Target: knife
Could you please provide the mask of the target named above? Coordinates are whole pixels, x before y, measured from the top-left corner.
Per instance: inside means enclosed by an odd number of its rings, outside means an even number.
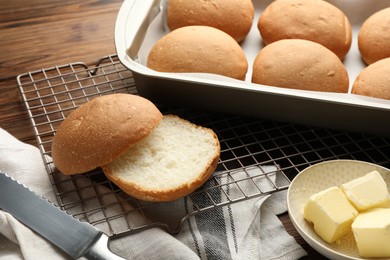
[[[114,254],[109,250],[108,245],[109,237],[105,234],[86,222],[82,222],[74,218],[51,203],[4,173],[0,171],[0,208],[9,213],[25,225],[53,243],[71,257],[77,259],[82,257],[86,259],[107,260],[112,259],[114,260],[125,259]]]

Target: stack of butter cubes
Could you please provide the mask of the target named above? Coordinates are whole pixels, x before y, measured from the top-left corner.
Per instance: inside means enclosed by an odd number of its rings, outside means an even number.
[[[333,186],[312,195],[309,199],[304,208],[304,218],[309,222],[313,224],[314,230],[323,240],[329,243],[333,243],[338,241],[344,236],[352,231],[356,242],[359,253],[362,257],[390,257],[390,197],[387,185],[382,176],[378,171],[372,171],[361,177],[352,180],[339,186]]]

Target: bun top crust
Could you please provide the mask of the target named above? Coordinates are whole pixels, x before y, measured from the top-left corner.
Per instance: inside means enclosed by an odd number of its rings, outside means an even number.
[[[207,1],[201,0],[171,0],[168,2],[167,15],[167,23],[171,31],[181,27],[193,25],[202,25],[214,27],[223,31],[230,35],[238,42],[242,41],[250,31],[254,16],[254,7],[251,0],[211,0]]]
[[[356,94],[378,98],[390,100],[390,58],[386,58],[373,63],[368,66],[363,70],[360,73],[356,79],[352,87],[352,94]]]
[[[156,127],[163,117],[161,113],[153,103],[142,97],[129,94],[113,94],[98,97],[82,105],[72,112],[61,124],[58,128],[52,143],[52,155],[54,163],[59,170],[64,174],[74,174],[86,172],[107,164],[127,150],[136,143],[147,136]]]
[[[270,44],[266,46],[259,52],[254,61],[253,67],[252,82],[254,83],[272,86],[297,89],[305,90],[331,92],[347,93],[349,88],[349,79],[347,71],[340,59],[330,50],[319,44],[311,41],[299,39],[285,39]]]
[[[239,44],[230,36],[221,30],[207,26],[187,26],[176,29],[160,38],[152,48],[148,56],[147,67],[154,70],[162,72],[189,72],[210,73],[217,74],[241,80],[244,80],[248,69],[248,63],[244,52]]]
[[[336,7],[329,3],[321,0],[278,0],[270,4],[263,12],[260,16],[258,22],[258,28],[265,44],[269,44],[278,40],[285,39],[304,39],[313,41],[321,44],[332,51],[342,60],[350,49],[352,40],[352,29],[349,21],[345,14]]]
[[[359,50],[363,59],[368,65],[373,63],[381,59],[390,57],[390,32],[389,28],[390,22],[390,8],[386,8],[371,15],[362,25],[359,32],[358,37],[358,44]]]

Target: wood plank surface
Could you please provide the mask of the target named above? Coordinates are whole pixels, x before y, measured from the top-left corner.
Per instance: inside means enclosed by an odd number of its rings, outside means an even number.
[[[117,13],[123,1],[115,0],[102,1],[94,0],[87,1],[35,0],[30,1],[18,0],[16,1],[0,1],[0,123],[0,127],[10,132],[19,139],[31,143],[35,142],[28,118],[16,82],[16,76],[26,72],[77,61],[82,61],[92,65],[100,57],[115,53],[114,38],[114,28]]]
[[[0,126],[22,141],[35,145],[36,143],[33,130],[19,92],[16,80],[17,75],[27,72],[69,63],[81,61],[93,65],[98,58],[115,53],[114,40],[114,29],[117,12],[123,2],[119,0],[86,0],[82,1],[76,0],[29,0],[21,0],[7,1],[1,0],[0,5]],[[288,215],[284,214],[280,218],[288,231],[310,254],[303,259],[324,259],[303,241],[292,225]]]

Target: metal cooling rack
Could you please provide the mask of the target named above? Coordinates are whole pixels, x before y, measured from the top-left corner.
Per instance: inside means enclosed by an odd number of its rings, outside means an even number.
[[[217,169],[211,179],[196,192],[178,201],[167,203],[149,203],[137,200],[127,195],[105,178],[104,174],[99,169],[83,175],[66,176],[57,171],[51,159],[51,142],[56,129],[65,117],[80,105],[98,96],[113,93],[137,93],[132,73],[122,65],[115,54],[101,59],[95,65],[89,66],[82,62],[68,64],[26,73],[18,76],[17,81],[34,129],[37,141],[60,207],[81,220],[89,222],[113,237],[124,235],[153,227],[161,227],[172,233],[177,233],[191,216],[215,209],[287,189],[291,180],[298,172],[311,165],[322,161],[336,159],[354,159],[376,163],[386,167],[390,167],[390,139],[354,133],[348,133],[334,130],[221,114],[204,111],[158,106],[162,112],[176,114],[193,122],[213,129],[218,136],[221,144],[221,156]],[[175,212],[173,216],[156,216],[152,213],[162,207],[172,207],[181,203],[186,206],[185,212]]]

